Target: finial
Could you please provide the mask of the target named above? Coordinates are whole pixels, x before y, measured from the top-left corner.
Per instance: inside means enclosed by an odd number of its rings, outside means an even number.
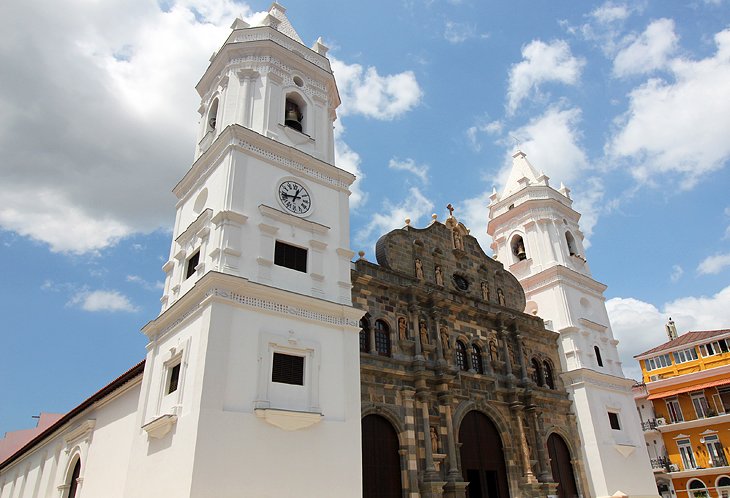
[[[366,251],[361,250],[359,252],[358,250],[359,260],[364,260],[365,252]]]
[[[438,215],[435,213],[433,213],[431,217],[432,217],[433,222],[437,221]]]
[[[410,218],[406,218],[405,221],[406,226],[409,227],[410,227],[411,220]]]
[[[450,202],[446,207],[449,212],[449,216],[450,218],[454,216],[453,215],[454,208]]]

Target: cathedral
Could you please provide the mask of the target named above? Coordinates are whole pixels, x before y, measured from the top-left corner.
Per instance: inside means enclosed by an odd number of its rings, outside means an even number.
[[[419,228],[409,222],[378,239],[374,262],[350,251],[349,194],[355,176],[335,166],[333,126],[340,97],[323,42],[305,46],[279,4],[274,3],[260,25],[250,26],[239,18],[197,85],[201,116],[194,162],[173,190],[177,200],[170,255],[163,267],[165,277],[161,313],[142,329],[148,340],[145,359],[65,415],[45,426],[0,462],[0,498],[291,497],[407,497],[492,498],[657,496],[628,381],[624,378],[603,302],[603,285],[593,280],[585,260],[578,220],[566,187],[554,190],[519,151],[505,190],[492,196],[487,215],[496,258],[488,257],[449,204],[449,217]]]

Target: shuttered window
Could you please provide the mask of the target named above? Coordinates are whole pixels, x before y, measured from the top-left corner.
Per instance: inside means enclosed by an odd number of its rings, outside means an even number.
[[[276,241],[275,247],[274,264],[278,266],[282,266],[287,268],[306,273],[307,269],[307,251],[306,249],[290,245],[280,241]]]
[[[175,392],[178,388],[181,364],[178,363],[170,368],[170,374],[167,393],[168,394]]]
[[[304,357],[280,353],[273,353],[272,382],[296,385],[303,385],[304,363]]]

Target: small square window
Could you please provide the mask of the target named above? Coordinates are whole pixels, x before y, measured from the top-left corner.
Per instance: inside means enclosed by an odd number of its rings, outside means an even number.
[[[608,416],[611,428],[614,430],[621,430],[618,413],[613,412],[608,412]]]
[[[173,393],[178,389],[180,372],[181,364],[177,362],[177,364],[169,368],[169,379],[168,383],[167,394]]]
[[[284,242],[276,241],[275,247],[274,264],[278,266],[282,266],[287,268],[306,273],[307,269],[307,251],[306,249],[290,245]]]
[[[304,364],[304,357],[280,353],[273,353],[272,372],[272,382],[303,386]]]
[[[198,250],[187,260],[186,273],[185,279],[190,278],[195,272],[199,262],[200,251]]]

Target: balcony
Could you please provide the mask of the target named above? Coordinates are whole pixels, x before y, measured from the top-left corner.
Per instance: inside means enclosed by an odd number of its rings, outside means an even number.
[[[670,462],[668,458],[664,457],[653,459],[650,460],[651,466],[653,471],[658,472],[656,471],[663,472],[670,472]]]
[[[643,431],[647,432],[648,431],[653,431],[658,430],[657,427],[658,425],[656,419],[650,419],[641,423]]]
[[[704,418],[693,419],[689,420],[675,421],[666,420],[666,425],[662,425],[661,423],[657,424],[657,429],[661,432],[668,432],[688,429],[710,425],[716,425],[730,422],[730,413],[726,413],[724,414],[720,414]]]

